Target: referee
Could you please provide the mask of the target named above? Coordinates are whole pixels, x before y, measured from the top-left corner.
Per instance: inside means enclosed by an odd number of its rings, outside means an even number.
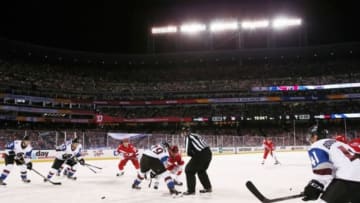
[[[208,175],[206,171],[208,168],[212,158],[212,154],[210,148],[206,143],[199,135],[192,133],[189,127],[183,127],[181,132],[181,136],[185,137],[185,146],[187,155],[191,157],[190,161],[186,164],[185,171],[187,183],[187,191],[182,194],[187,195],[195,195],[196,177],[195,178],[196,172],[202,185],[205,188],[199,191],[201,193],[212,193],[212,187]]]

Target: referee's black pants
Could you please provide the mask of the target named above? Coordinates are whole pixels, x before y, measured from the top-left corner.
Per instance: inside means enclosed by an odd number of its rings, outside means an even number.
[[[190,192],[195,192],[196,180],[195,174],[197,173],[199,179],[205,190],[206,189],[210,189],[212,188],[208,175],[206,171],[208,168],[212,158],[212,154],[210,148],[208,147],[197,153],[190,159],[185,168],[186,177],[187,183],[187,191]]]

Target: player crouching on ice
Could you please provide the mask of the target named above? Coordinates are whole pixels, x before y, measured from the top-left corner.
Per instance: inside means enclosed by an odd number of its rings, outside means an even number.
[[[175,185],[182,186],[183,184],[179,179],[179,178],[183,171],[184,162],[182,159],[181,154],[179,151],[179,150],[178,146],[174,145],[170,147],[169,153],[169,157],[166,169],[172,174],[174,183]],[[159,181],[159,177],[152,173],[151,176],[156,176],[154,177],[156,180],[154,184],[154,189],[158,189]]]
[[[168,151],[171,150],[169,144],[165,142],[164,143],[157,145],[152,146],[150,149],[144,151],[144,152],[140,160],[140,172],[132,185],[133,190],[134,189],[141,189],[140,184],[145,177],[146,173],[151,171],[155,174],[152,176],[158,176],[164,178],[165,183],[166,183],[171,195],[179,195],[182,193],[175,189],[175,184],[171,176],[170,171],[167,170],[169,155]]]
[[[275,149],[274,143],[273,143],[271,138],[270,137],[266,138],[266,136],[263,142],[264,152],[263,156],[263,160],[261,164],[263,165],[264,164],[266,159],[269,154],[273,157],[275,161],[274,163],[275,165],[280,163],[277,159],[277,158],[274,153]]]
[[[124,173],[124,168],[127,162],[130,160],[137,171],[138,172],[140,165],[138,159],[138,150],[131,144],[130,144],[128,139],[124,139],[120,145],[118,147],[114,154],[116,155],[120,155],[122,157],[118,165],[119,173],[117,173],[117,176],[122,176]]]
[[[74,138],[71,143],[66,143],[57,147],[56,148],[57,154],[52,166],[47,177],[48,178],[43,180],[45,181],[50,180],[57,172],[61,167],[64,163],[69,167],[65,168],[64,175],[65,175],[70,179],[76,180],[76,176],[75,178],[74,175],[76,171],[76,167],[77,163],[84,165],[85,161],[81,156],[82,145],[79,143],[78,138]]]
[[[20,167],[21,178],[24,183],[28,183],[32,182],[27,178],[27,169],[31,170],[32,169],[32,165],[31,158],[32,148],[30,144],[31,143],[29,137],[30,136],[24,136],[22,140],[16,140],[6,145],[6,149],[4,154],[5,164],[5,168],[2,173],[0,177],[0,185],[7,185],[4,181],[10,173],[14,165],[14,163],[18,166]]]
[[[360,195],[359,191],[360,187],[360,155],[356,149],[355,142],[349,146],[348,144],[332,139],[327,138],[328,131],[318,126],[314,126],[310,131],[308,140],[311,144],[308,153],[311,161],[314,177],[304,189],[303,195],[304,193],[303,201],[316,200],[320,197],[322,202],[333,203],[356,203],[360,202]]]

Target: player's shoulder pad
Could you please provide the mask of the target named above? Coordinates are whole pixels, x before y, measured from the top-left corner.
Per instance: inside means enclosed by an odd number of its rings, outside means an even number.
[[[334,143],[335,145],[336,141],[335,139],[322,139],[317,141],[311,145],[310,149],[315,148],[322,149],[326,151],[330,150],[330,149],[333,145]]]

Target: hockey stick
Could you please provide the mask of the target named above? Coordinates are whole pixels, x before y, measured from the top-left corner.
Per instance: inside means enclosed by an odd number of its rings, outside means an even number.
[[[269,199],[267,198],[262,194],[260,192],[251,181],[247,181],[246,183],[246,187],[253,193],[255,197],[261,201],[263,203],[269,203],[282,201],[287,200],[303,197],[305,195],[302,193],[295,195],[286,196],[277,198]]]
[[[34,169],[32,169],[30,170],[37,174],[43,178],[45,179],[43,180],[47,180],[45,181],[49,182],[54,185],[61,185],[61,182],[55,182],[50,180],[46,177],[36,170]]]
[[[93,168],[94,168],[101,170],[102,170],[102,168],[97,166],[86,163],[80,165],[87,166],[87,168],[88,168],[95,173],[97,173]],[[80,162],[78,158],[76,157],[74,157],[77,162]],[[92,168],[90,167],[94,167]]]
[[[84,164],[84,166],[85,166],[89,169],[96,174],[98,172],[96,171],[92,168],[87,165]]]
[[[148,187],[150,188],[152,184],[152,179],[154,178],[150,178],[150,183],[149,181]]]
[[[102,168],[97,166],[86,163],[83,164],[89,167],[92,167],[97,169],[102,170]]]

